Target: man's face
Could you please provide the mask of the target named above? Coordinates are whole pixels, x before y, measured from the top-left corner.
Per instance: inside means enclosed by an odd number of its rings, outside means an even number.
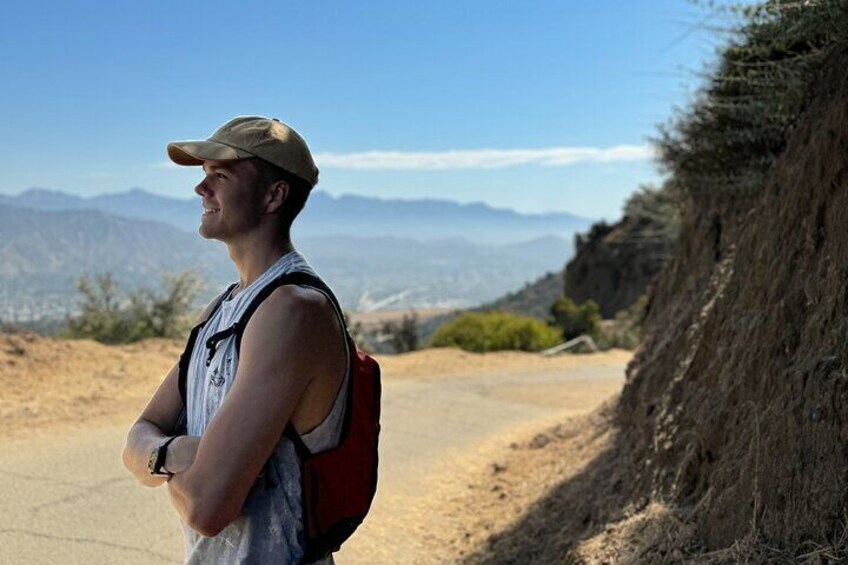
[[[257,226],[262,216],[261,200],[256,185],[256,169],[244,160],[224,161],[208,160],[203,163],[204,178],[195,188],[195,192],[202,197],[203,209],[199,231],[200,235],[207,239],[216,239],[226,242],[232,240],[241,234],[246,233]]]

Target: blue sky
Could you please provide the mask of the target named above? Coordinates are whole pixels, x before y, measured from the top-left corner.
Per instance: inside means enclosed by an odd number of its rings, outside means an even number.
[[[319,188],[332,194],[354,194],[392,198],[439,198],[465,202],[480,201],[525,212],[566,211],[589,217],[616,219],[627,196],[641,185],[660,179],[646,142],[677,105],[686,105],[699,81],[695,73],[713,58],[717,40],[699,25],[708,14],[685,0],[579,1],[389,1],[349,2],[275,0],[266,2],[7,2],[0,27],[0,153],[5,172],[0,193],[14,194],[31,187],[53,188],[85,196],[140,187],[164,195],[192,198],[198,170],[168,167],[164,146],[171,140],[205,138],[230,117],[244,113],[274,116],[294,126],[308,139],[321,170]]]

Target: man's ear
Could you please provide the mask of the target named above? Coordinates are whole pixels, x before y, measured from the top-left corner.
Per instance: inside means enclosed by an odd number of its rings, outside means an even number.
[[[273,213],[279,210],[284,204],[289,194],[289,185],[283,179],[272,184],[269,188],[266,194],[266,209],[268,213]]]

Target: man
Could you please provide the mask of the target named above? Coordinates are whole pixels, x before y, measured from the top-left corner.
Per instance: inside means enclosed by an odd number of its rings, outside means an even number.
[[[123,455],[124,464],[143,486],[155,487],[166,483],[172,505],[183,521],[186,563],[296,563],[305,552],[299,469],[294,446],[282,433],[290,421],[312,453],[336,446],[342,423],[349,360],[341,315],[322,292],[311,288],[290,285],[277,287],[257,308],[244,327],[240,347],[225,330],[242,316],[251,300],[274,277],[297,270],[315,274],[291,244],[290,227],[317,181],[318,172],[306,143],[290,126],[264,117],[238,117],[223,125],[208,140],[169,143],[168,155],[177,165],[201,166],[204,176],[195,189],[204,206],[199,228],[200,236],[225,242],[239,275],[239,281],[205,308],[196,323],[206,322],[197,335],[188,366],[186,396],[187,435],[174,435],[184,406],[178,384],[179,363],[175,364],[129,432]]]

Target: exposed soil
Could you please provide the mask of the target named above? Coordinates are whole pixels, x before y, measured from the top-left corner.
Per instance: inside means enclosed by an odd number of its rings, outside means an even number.
[[[633,496],[637,470],[630,464],[634,454],[616,417],[618,397],[613,397],[596,411],[538,428],[538,424],[518,431],[502,441],[481,447],[473,457],[466,458],[447,482],[442,474],[431,486],[433,494],[425,500],[421,512],[439,516],[440,526],[428,529],[434,558],[421,563],[459,562],[469,565],[574,563],[592,565],[678,563],[709,565],[740,563],[775,565],[837,563],[848,560],[848,524],[844,523],[836,536],[824,543],[809,542],[791,549],[778,547],[757,530],[742,530],[730,546],[710,550],[698,534],[699,507],[685,509],[671,501],[650,500]]]
[[[633,492],[646,500],[670,502],[682,511],[692,512],[696,536],[713,552],[737,546],[742,538],[758,540],[775,551],[800,556],[805,545],[834,546],[844,533],[848,493],[848,319],[848,99],[847,55],[841,54],[826,65],[812,108],[791,136],[761,195],[719,193],[695,195],[684,225],[678,252],[659,280],[649,308],[645,343],[632,365],[621,403],[622,432],[633,447],[629,462],[635,474]]]

